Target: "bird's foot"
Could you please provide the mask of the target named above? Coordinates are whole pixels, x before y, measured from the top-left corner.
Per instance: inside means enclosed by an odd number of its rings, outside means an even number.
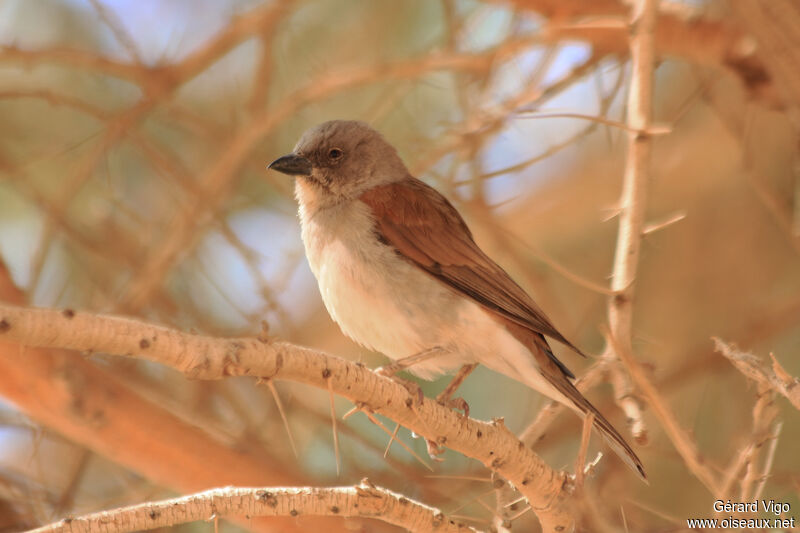
[[[436,357],[447,351],[438,345],[415,354],[395,360],[388,365],[383,366],[379,369],[384,373],[383,375],[391,376],[402,370],[404,370],[410,367]]]
[[[454,378],[448,385],[445,390],[436,397],[437,402],[451,409],[459,409],[463,411],[466,417],[469,417],[469,406],[463,398],[457,397],[452,399],[452,396],[461,384],[477,366],[477,362],[463,366]]]
[[[442,399],[440,394],[436,399],[437,402],[446,407],[450,409],[463,411],[465,417],[469,417],[470,412],[470,408],[468,403],[464,399],[460,397],[452,398],[446,398]]]
[[[401,385],[408,391],[412,399],[416,399],[416,404],[418,405],[422,403],[424,399],[424,394],[421,387],[415,382],[396,376],[397,370],[391,367],[395,366],[391,364],[374,369],[376,374],[389,378]]]
[[[445,460],[440,457],[444,452],[444,448],[437,442],[429,439],[425,439],[428,454],[431,459],[438,462],[442,462]]]

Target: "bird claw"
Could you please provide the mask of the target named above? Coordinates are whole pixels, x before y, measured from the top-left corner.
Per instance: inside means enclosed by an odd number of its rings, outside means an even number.
[[[471,373],[477,367],[477,363],[465,364],[453,379],[443,391],[436,397],[436,401],[442,405],[451,409],[459,409],[463,411],[465,416],[469,418],[469,406],[465,400],[461,397],[451,398],[461,384]]]
[[[416,404],[419,405],[423,403],[424,395],[422,388],[415,382],[401,378],[395,375],[396,369],[393,368],[393,365],[385,365],[374,370],[376,374],[389,378],[401,385],[407,390],[413,399],[416,398]]]
[[[387,365],[381,366],[374,370],[375,373],[382,376],[390,378],[395,378],[396,373],[402,369],[395,364],[391,364]]]
[[[431,459],[438,462],[442,462],[445,460],[439,456],[444,453],[444,449],[436,442],[429,439],[425,439],[428,454]]]
[[[470,408],[468,403],[464,399],[460,397],[452,398],[443,398],[437,397],[436,399],[438,403],[450,409],[463,411],[465,417],[469,417],[470,413]]]

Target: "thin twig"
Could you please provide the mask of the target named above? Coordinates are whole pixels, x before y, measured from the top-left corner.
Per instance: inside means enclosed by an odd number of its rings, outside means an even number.
[[[298,458],[299,456],[287,417],[284,410],[283,405],[277,390],[272,380],[267,380],[266,383],[274,399],[284,426],[295,458]]]
[[[753,495],[755,500],[761,497],[774,461],[775,454],[777,447],[779,437],[784,423],[779,422],[776,426],[774,431],[770,437],[770,445],[766,453],[766,458],[763,469],[760,476],[757,487]]]
[[[581,439],[579,450],[576,460],[574,469],[575,475],[575,482],[577,491],[581,491],[583,487],[586,461],[593,423],[595,418],[594,414],[590,412],[585,416],[583,423]]]
[[[327,377],[327,386],[329,394],[332,428],[334,446],[336,467],[337,476],[340,475],[341,464],[339,446],[339,441],[337,427],[337,418],[335,408],[335,400],[334,391],[332,385],[331,378]]]
[[[30,533],[78,533],[101,530],[110,533],[120,533],[159,528],[209,519],[216,521],[220,516],[288,516],[314,516],[365,517],[376,519],[408,529],[417,529],[418,523],[436,524],[436,531],[457,533],[475,530],[444,515],[441,511],[374,485],[366,479],[356,486],[323,488],[311,487],[220,488],[168,500],[146,503],[62,520],[34,530]]]
[[[396,435],[399,424],[398,425],[394,432],[389,432],[388,428],[370,412],[366,410],[362,410],[372,423],[376,425],[393,438]],[[434,469],[405,443],[400,439],[395,440],[426,468],[431,471]]]
[[[679,211],[668,216],[661,220],[645,224],[642,230],[642,235],[647,235],[656,232],[686,218],[686,212],[682,211]]]
[[[122,22],[117,16],[115,12],[104,5],[98,0],[90,0],[91,4],[97,13],[99,17],[111,31],[116,39],[126,50],[136,64],[142,64],[143,62],[140,52],[131,34],[125,28]]]
[[[601,116],[577,113],[559,112],[561,113],[553,112],[549,113],[545,112],[521,114],[519,118],[529,119],[550,118],[573,118],[586,120],[614,127],[630,133],[646,135],[662,135],[671,133],[671,128],[664,126],[649,126],[647,130],[641,129],[636,129],[632,126],[623,122],[611,120]]]
[[[400,426],[399,422],[398,424],[396,424],[395,428],[391,434],[388,442],[387,443],[387,444],[383,455],[385,459],[388,455],[392,444],[395,440],[399,430]]]
[[[631,353],[623,350],[613,337],[609,336],[609,340],[617,355],[625,366],[631,377],[646,398],[649,406],[660,422],[671,441],[691,472],[701,481],[712,494],[718,494],[718,489],[716,477],[705,459],[700,453],[693,439],[685,432],[657,389],[652,383],[644,370]]]
[[[796,409],[800,410],[800,379],[793,377],[786,372],[773,355],[771,366],[755,355],[739,350],[736,345],[727,343],[714,336],[715,350],[725,356],[742,374],[758,383],[763,383],[776,392],[787,398]]]

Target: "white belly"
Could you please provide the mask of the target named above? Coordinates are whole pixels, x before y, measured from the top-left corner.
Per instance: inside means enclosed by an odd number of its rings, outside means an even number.
[[[387,246],[380,243],[373,233],[373,224],[364,205],[360,203],[345,211],[331,208],[307,218],[301,210],[301,219],[303,223],[303,239],[311,269],[317,279],[322,299],[330,315],[346,335],[362,345],[396,359],[415,354],[439,344],[432,327],[422,327],[420,320],[420,308],[424,303],[421,292],[427,293],[433,301],[456,301],[452,295],[415,267],[401,259]],[[451,361],[449,366],[458,367],[459,361]]]
[[[413,366],[408,370],[423,378],[430,379],[440,374],[452,372],[464,364],[477,362],[552,396],[538,370],[530,352],[478,304],[458,294],[414,265],[397,255],[393,248],[380,243],[374,234],[373,222],[365,205],[356,201],[345,209],[329,208],[310,216],[301,208],[302,233],[310,266],[317,279],[325,307],[344,333],[360,344],[394,359],[403,358],[437,346],[444,349],[446,353]]]

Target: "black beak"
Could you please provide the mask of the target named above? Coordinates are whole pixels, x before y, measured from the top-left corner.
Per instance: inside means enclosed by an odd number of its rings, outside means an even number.
[[[275,170],[288,175],[297,176],[310,176],[312,171],[312,165],[310,160],[302,156],[294,154],[288,154],[277,159],[268,165],[269,169]]]

